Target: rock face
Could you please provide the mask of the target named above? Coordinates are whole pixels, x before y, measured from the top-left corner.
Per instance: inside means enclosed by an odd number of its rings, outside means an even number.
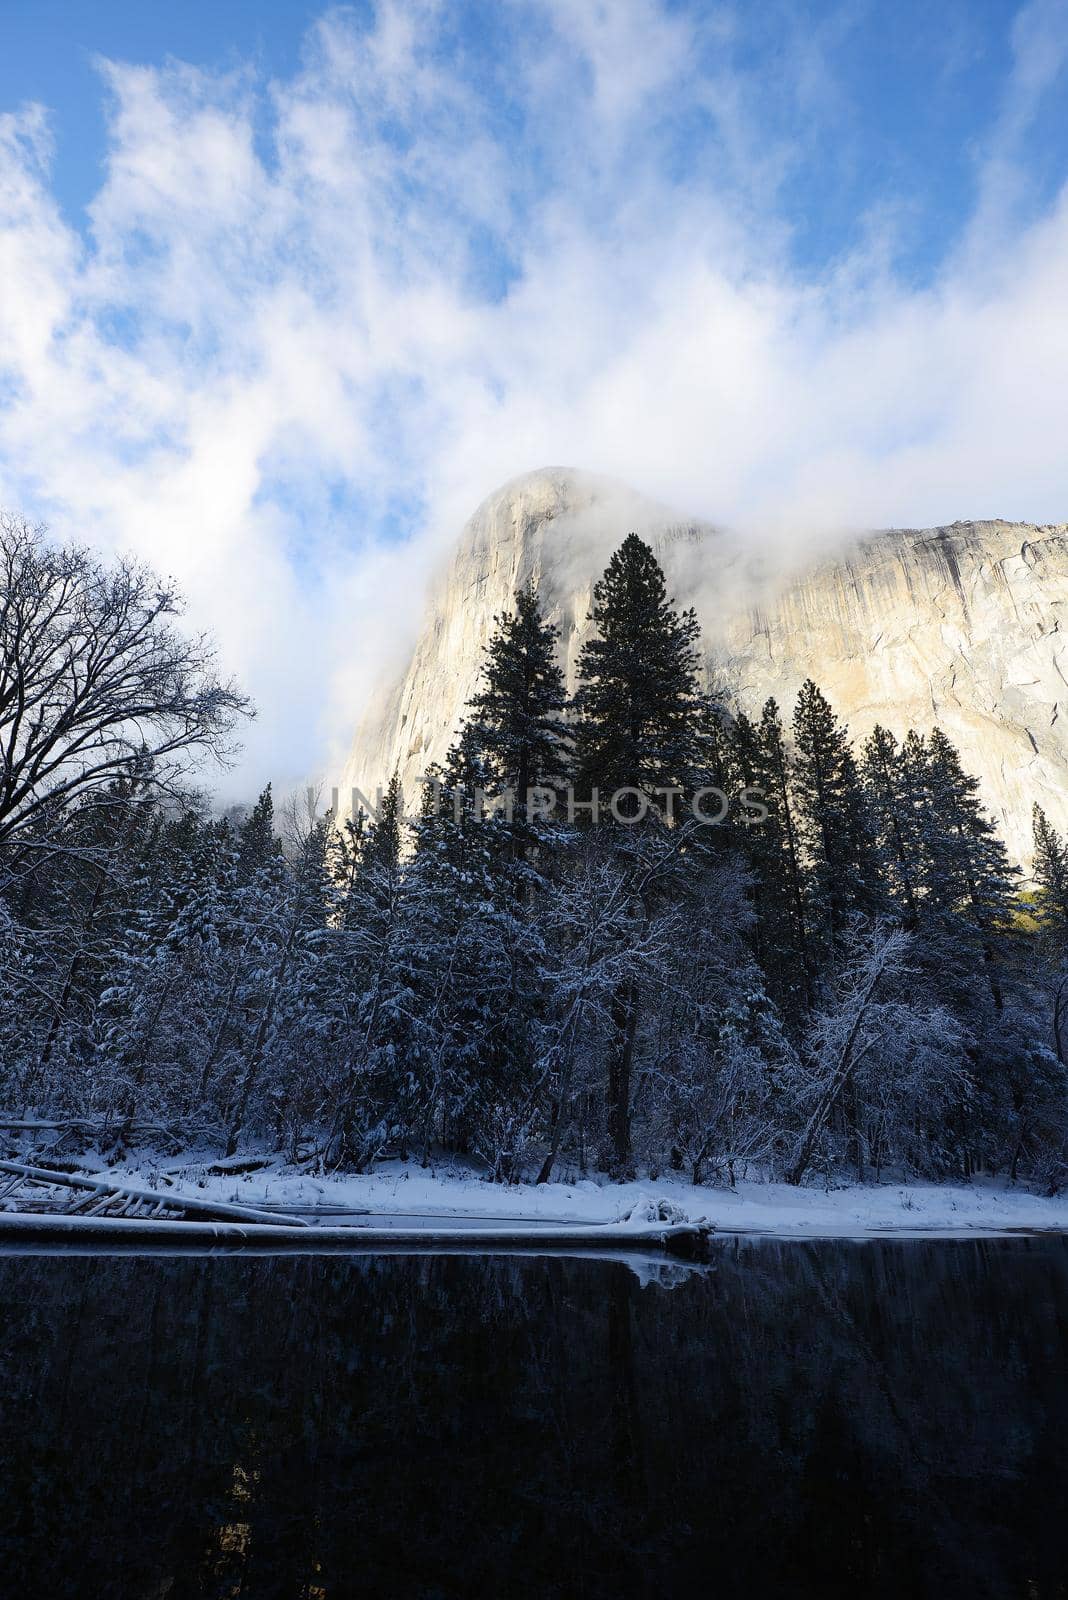
[[[626,533],[637,530],[656,549],[679,605],[694,605],[703,626],[710,672],[745,709],[756,710],[773,693],[788,716],[802,680],[814,677],[859,742],[878,721],[898,734],[939,724],[959,747],[965,767],[980,778],[985,800],[1018,861],[1030,858],[1031,806],[1036,799],[1059,828],[1068,826],[1068,632],[1068,528],[989,521],[928,530],[887,530],[855,541],[834,557],[770,573],[713,526],[684,519],[610,481],[563,469],[546,469],[513,481],[486,500],[465,527],[451,565],[434,590],[408,669],[397,682],[379,687],[364,715],[342,781],[343,805],[354,787],[370,797],[397,769],[411,805],[426,766],[443,757],[476,687],[494,616],[510,606],[516,588],[534,578],[547,614],[558,627],[569,686],[585,636],[592,584]]]

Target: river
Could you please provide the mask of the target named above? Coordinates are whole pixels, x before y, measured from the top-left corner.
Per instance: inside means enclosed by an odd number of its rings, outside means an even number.
[[[1033,1600],[1068,1594],[1068,1239],[1042,1238],[841,1243],[718,1240],[710,1267],[546,1255],[199,1255],[10,1253],[0,1256],[0,1591],[15,1596],[184,1600],[188,1597],[436,1597],[781,1596],[1018,1596]]]

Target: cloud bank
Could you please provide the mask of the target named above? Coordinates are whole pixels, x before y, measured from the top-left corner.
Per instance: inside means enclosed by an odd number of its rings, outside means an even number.
[[[899,249],[909,210],[872,204],[846,249],[801,261],[789,195],[801,169],[818,177],[830,127],[849,137],[825,35],[785,8],[783,49],[747,68],[746,12],[629,0],[521,0],[494,9],[493,30],[457,31],[463,7],[384,0],[371,16],[329,11],[307,36],[300,73],[281,83],[242,69],[214,75],[179,63],[98,63],[109,118],[106,167],[82,228],[61,213],[53,190],[48,110],[30,105],[0,115],[0,502],[105,549],[133,549],[183,582],[196,623],[208,626],[261,709],[242,767],[223,784],[231,796],[335,769],[369,683],[415,623],[427,570],[480,499],[509,476],[551,462],[621,477],[645,493],[767,541],[815,540],[840,527],[932,524],[981,515],[1046,522],[1068,517],[1068,189],[1036,194],[1029,176],[1036,120],[1064,88],[1068,19],[1062,0],[1024,7],[1013,26],[1001,89],[974,153],[974,195],[925,273],[902,269]]]

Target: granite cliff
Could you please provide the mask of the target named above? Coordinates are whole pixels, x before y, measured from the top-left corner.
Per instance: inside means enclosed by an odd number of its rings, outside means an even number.
[[[878,721],[900,734],[938,722],[959,747],[1016,859],[1029,857],[1032,802],[1037,800],[1060,828],[1068,825],[1068,632],[1068,528],[984,520],[925,530],[893,529],[864,536],[820,560],[777,559],[773,571],[712,525],[687,520],[611,481],[564,469],[546,469],[512,481],[487,499],[467,523],[450,566],[435,585],[408,668],[395,682],[378,686],[366,708],[341,783],[345,799],[354,786],[371,796],[396,768],[411,802],[427,764],[442,758],[479,678],[482,648],[517,587],[534,578],[547,613],[560,629],[562,653],[570,684],[586,632],[591,586],[625,533],[635,529],[656,548],[678,603],[695,606],[704,628],[710,672],[749,710],[774,693],[788,715],[803,678],[815,677],[859,742]]]

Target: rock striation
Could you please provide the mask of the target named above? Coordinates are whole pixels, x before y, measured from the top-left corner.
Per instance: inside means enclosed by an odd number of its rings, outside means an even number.
[[[560,629],[562,655],[570,686],[586,632],[592,585],[626,532],[637,531],[656,549],[679,605],[695,606],[705,632],[709,671],[745,709],[756,710],[773,693],[787,716],[802,680],[814,677],[859,742],[878,721],[900,734],[940,724],[981,782],[985,800],[1017,860],[1029,859],[1032,803],[1037,800],[1060,829],[1068,823],[1068,524],[1039,527],[996,520],[923,530],[894,529],[863,536],[822,559],[778,560],[773,569],[712,525],[686,519],[612,481],[555,467],[517,478],[486,499],[464,528],[453,559],[434,587],[408,667],[394,682],[379,684],[364,712],[341,783],[343,804],[354,787],[371,797],[396,769],[411,803],[427,765],[443,757],[479,679],[482,653],[497,614],[509,607],[516,588],[534,579],[549,617]]]

